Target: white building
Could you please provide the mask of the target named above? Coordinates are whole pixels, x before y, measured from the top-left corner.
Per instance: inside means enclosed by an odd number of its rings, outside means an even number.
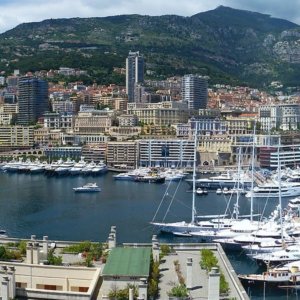
[[[207,83],[207,79],[201,76],[192,74],[188,74],[183,77],[182,82],[182,100],[188,103],[188,108],[191,109],[205,109],[207,105],[208,96]]]
[[[178,139],[166,140],[138,140],[138,166],[165,167],[188,167],[192,166],[194,157],[194,140],[182,140]]]
[[[285,131],[290,130],[294,130],[299,129],[300,125],[300,104],[281,104],[277,105],[264,105],[259,108],[259,121],[261,124],[261,129],[265,131],[276,130],[280,129]]]

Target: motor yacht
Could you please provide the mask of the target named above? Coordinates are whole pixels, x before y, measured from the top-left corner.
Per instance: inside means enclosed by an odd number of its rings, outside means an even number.
[[[107,171],[107,167],[105,163],[103,162],[99,162],[93,169],[92,167],[92,171],[91,171],[93,175],[106,173]]]
[[[69,171],[74,165],[74,161],[71,161],[68,157],[67,161],[64,162],[60,165],[54,170],[56,174],[63,175],[69,172]]]
[[[253,192],[249,191],[246,195],[247,198],[250,198],[252,196],[255,198],[278,198],[279,196],[279,184],[276,180],[271,182],[267,182],[258,186],[254,187]],[[285,181],[281,182],[281,197],[291,197],[300,195],[300,182],[283,182]]]
[[[86,165],[83,169],[82,167],[81,174],[87,175],[92,173],[93,168],[97,167],[96,166],[96,163],[92,161],[93,162],[91,162],[87,164]]]
[[[269,253],[263,253],[251,256],[254,259],[258,262],[263,262],[267,265],[277,265],[281,263],[286,263],[300,260],[300,244],[296,244],[294,245],[288,246],[281,250],[276,251]]]
[[[101,188],[96,185],[98,184],[94,183],[87,183],[87,184],[80,187],[73,188],[74,191],[77,192],[100,192],[101,190]]]
[[[261,274],[253,274],[241,275],[243,274],[238,275],[239,279],[246,285],[260,285],[264,286],[266,283],[268,287],[269,286],[275,285],[277,288],[279,284],[287,284],[291,282],[294,284],[299,280],[300,272],[300,261],[294,261],[296,262],[289,263],[272,268],[269,268],[268,271],[264,272]]]
[[[217,176],[213,176],[208,178],[203,178],[197,179],[195,180],[195,184],[196,188],[204,188],[215,189],[227,187],[228,188],[233,188],[237,186],[237,182],[240,181],[240,186],[246,187],[250,187],[251,185],[251,180],[250,176],[246,173],[242,173],[239,177],[236,173],[232,173],[228,172],[224,173]],[[190,185],[194,184],[192,179],[188,179],[186,180]]]
[[[82,169],[86,166],[86,162],[85,162],[83,157],[81,157],[80,161],[76,163],[75,163],[73,167],[71,167],[69,171],[71,175],[76,175],[80,173]]]

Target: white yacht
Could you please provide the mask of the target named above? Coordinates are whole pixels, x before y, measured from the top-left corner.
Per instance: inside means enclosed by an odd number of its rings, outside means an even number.
[[[91,173],[92,173],[93,168],[97,167],[96,166],[96,163],[92,161],[93,162],[91,162],[87,164],[86,165],[83,169],[82,167],[81,173],[85,175],[87,175]]]
[[[30,173],[31,173],[35,174],[44,172],[46,164],[48,163],[45,162],[41,163],[37,158],[34,163],[29,169]]]
[[[212,189],[225,188],[223,187],[229,188],[233,188],[237,186],[237,182],[240,181],[240,186],[246,187],[250,187],[251,185],[251,180],[250,176],[246,173],[241,173],[240,177],[236,174],[238,173],[234,173],[226,172],[228,173],[224,173],[217,176],[213,176],[208,178],[201,178],[196,180],[195,183],[196,188],[207,188]],[[192,185],[193,181],[192,179],[187,179],[186,181],[191,185]]]
[[[29,170],[32,165],[32,163],[30,159],[28,159],[20,165],[18,169],[19,172],[25,172],[29,171]]]
[[[93,175],[106,173],[107,171],[107,167],[105,163],[103,162],[99,162],[93,169],[92,167],[92,171],[91,171]]]
[[[61,158],[57,161],[54,161],[46,166],[45,169],[46,171],[51,172],[55,171],[58,168],[63,164],[63,160]]]
[[[67,161],[64,162],[60,165],[54,170],[56,174],[62,175],[68,173],[70,169],[74,166],[74,161],[71,161],[68,157]]]
[[[16,172],[20,169],[19,168],[23,163],[22,158],[18,158],[20,159],[18,161],[14,160],[11,161],[6,164],[2,167],[2,169],[10,172]]]
[[[245,253],[249,256],[252,257],[259,254],[266,253],[270,253],[276,251],[281,250],[289,245],[293,245],[300,242],[300,241],[297,240],[292,238],[285,238],[284,240],[281,239],[277,239],[266,241],[265,240],[257,244],[253,244],[243,245],[242,248]]]
[[[120,173],[116,175],[113,176],[115,180],[121,180],[130,181],[134,181],[137,176],[144,176],[148,174],[152,171],[151,170],[150,168],[140,168],[129,171],[125,173]]]
[[[272,243],[276,240],[283,238],[289,238],[285,231],[283,232],[280,230],[281,226],[274,220],[278,217],[277,214],[274,214],[271,220],[268,221],[260,226],[259,229],[247,234],[242,234],[230,237],[220,238],[216,238],[214,241],[222,244],[222,246],[228,249],[237,250],[241,249],[245,245],[250,245],[259,244],[263,242],[268,242]]]
[[[81,157],[80,161],[76,163],[75,163],[73,167],[71,167],[69,171],[71,175],[75,175],[80,173],[82,169],[86,166],[86,162],[85,162],[83,157]]]
[[[100,192],[101,190],[101,188],[96,185],[98,184],[94,183],[87,183],[87,184],[81,187],[77,187],[72,189],[76,192]]]
[[[167,169],[158,173],[160,174],[160,175],[165,177],[165,181],[179,181],[186,177],[186,173],[182,172],[181,170],[173,169]]]
[[[113,175],[113,178],[116,180],[133,181],[134,181],[136,176],[137,175],[135,175],[131,173],[125,172],[127,173],[120,173],[116,175]]]
[[[259,262],[263,262],[268,265],[273,265],[295,261],[296,261],[300,260],[300,244],[296,244],[294,245],[288,246],[284,249],[276,251],[269,253],[263,253],[255,255],[252,256],[252,258]]]
[[[300,197],[295,197],[297,198],[290,199],[288,204],[288,208],[293,209],[293,210],[300,209]]]
[[[278,182],[274,180],[274,181],[265,183],[254,187],[253,192],[249,191],[246,195],[248,198],[252,196],[251,194],[253,193],[253,197],[256,198],[278,198],[279,196],[279,184]],[[281,184],[281,197],[291,197],[300,195],[300,182],[288,182],[282,181]]]
[[[191,233],[192,236],[201,239],[201,242],[210,242],[214,241],[217,242],[219,238],[220,239],[231,238],[244,234],[249,234],[255,231],[260,227],[263,225],[256,221],[251,221],[247,219],[242,219],[240,220],[235,220],[230,228],[226,228],[220,229],[216,231],[212,230],[202,230],[194,232]]]

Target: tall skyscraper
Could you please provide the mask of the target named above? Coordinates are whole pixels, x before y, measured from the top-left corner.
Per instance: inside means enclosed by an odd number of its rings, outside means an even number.
[[[126,59],[126,90],[128,97],[128,102],[135,102],[135,95],[134,97],[135,91],[135,85],[144,81],[144,60],[142,56],[141,57],[138,50],[138,52],[134,52],[130,51],[128,56]]]
[[[184,76],[182,80],[182,99],[188,103],[188,108],[191,109],[205,109],[207,106],[208,91],[207,88],[208,88],[207,81],[205,78],[198,75],[190,74]]]
[[[48,96],[48,85],[47,81],[43,80],[33,77],[20,77],[18,83],[18,102],[19,106],[18,123],[20,125],[29,125],[33,124],[47,111],[49,111]]]

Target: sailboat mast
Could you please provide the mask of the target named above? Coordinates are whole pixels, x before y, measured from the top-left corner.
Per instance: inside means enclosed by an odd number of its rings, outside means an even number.
[[[251,191],[250,208],[250,220],[252,223],[253,219],[253,202],[254,180],[254,166],[255,148],[255,144],[256,126],[256,122],[254,123],[253,138],[252,150],[251,167]]]
[[[279,190],[279,214],[280,220],[281,234],[281,238],[283,242],[283,229],[282,212],[282,204],[281,187],[281,165],[279,153],[280,148],[281,144],[281,137],[279,137],[278,149],[277,153],[278,163],[278,174],[279,186],[278,184]]]
[[[241,171],[241,149],[242,151],[241,147],[239,147],[238,162],[238,173],[237,190],[237,198],[234,210],[235,214],[235,218],[238,219],[239,215],[239,199],[240,193],[239,188],[240,190]]]
[[[192,199],[192,217],[191,222],[192,224],[195,223],[195,203],[196,185],[196,161],[197,143],[197,132],[198,122],[195,122],[194,137],[194,149],[193,166],[193,183],[192,190],[193,188],[192,194],[193,192]]]

